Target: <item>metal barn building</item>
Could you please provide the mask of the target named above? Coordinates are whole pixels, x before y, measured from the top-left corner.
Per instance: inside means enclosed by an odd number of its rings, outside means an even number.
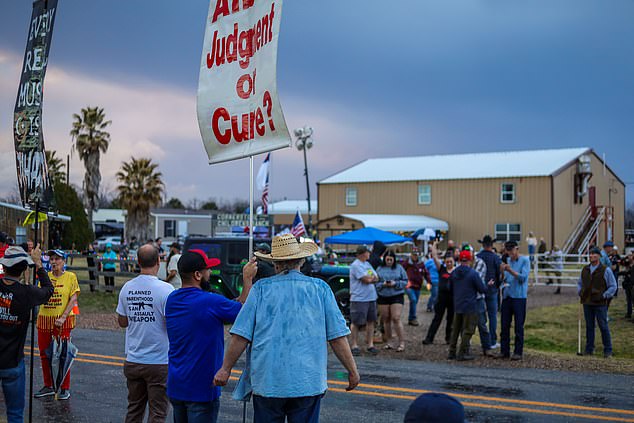
[[[568,148],[562,149],[368,159],[318,182],[318,229],[320,238],[371,225],[395,232],[407,233],[413,231],[412,220],[419,216],[420,221],[440,221],[448,225],[444,238],[477,245],[477,240],[487,233],[502,241],[512,239],[519,241],[523,252],[527,251],[525,240],[531,230],[537,238],[543,237],[550,249],[555,243],[570,253],[582,251],[592,244],[601,244],[609,238],[622,248],[624,239],[625,184],[591,148]]]

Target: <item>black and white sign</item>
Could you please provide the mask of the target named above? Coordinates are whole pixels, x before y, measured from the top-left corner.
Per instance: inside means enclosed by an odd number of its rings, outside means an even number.
[[[27,42],[16,103],[14,111],[13,128],[18,182],[21,199],[24,206],[33,205],[39,201],[40,209],[48,209],[52,203],[53,194],[45,157],[42,127],[42,112],[43,88],[54,22],[57,10],[57,0],[40,0],[33,3],[33,11],[29,26]]]

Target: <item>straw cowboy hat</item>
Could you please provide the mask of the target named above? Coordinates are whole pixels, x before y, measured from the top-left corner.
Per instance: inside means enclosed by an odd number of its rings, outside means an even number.
[[[310,241],[301,243],[291,234],[287,234],[280,236],[276,236],[273,238],[270,255],[255,251],[255,256],[264,260],[271,261],[281,261],[301,259],[317,253],[318,247],[314,242]]]

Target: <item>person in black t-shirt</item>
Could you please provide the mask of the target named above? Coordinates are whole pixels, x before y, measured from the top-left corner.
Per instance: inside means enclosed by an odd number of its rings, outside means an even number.
[[[35,248],[30,256],[20,247],[9,247],[0,261],[5,272],[4,278],[0,280],[0,381],[2,385],[6,406],[8,422],[22,422],[25,402],[25,384],[24,347],[31,310],[34,306],[46,303],[54,292],[54,288],[46,272],[42,266],[40,248]],[[35,265],[41,286],[24,285],[19,282],[21,276],[28,267]]]
[[[451,334],[454,311],[453,303],[452,288],[449,279],[455,267],[455,260],[452,252],[447,252],[442,263],[438,257],[437,245],[434,243],[431,250],[433,258],[439,273],[439,289],[438,300],[434,306],[434,316],[425,339],[421,342],[425,345],[433,344],[433,341],[446,312],[446,321],[445,340],[448,345]]]

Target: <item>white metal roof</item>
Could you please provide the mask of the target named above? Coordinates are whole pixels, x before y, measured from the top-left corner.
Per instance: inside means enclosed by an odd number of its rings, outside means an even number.
[[[298,210],[302,214],[308,214],[308,205],[306,200],[283,200],[276,202],[268,204],[268,214],[274,215],[285,214],[295,214]],[[317,214],[318,202],[315,200],[311,200],[311,214]]]
[[[461,154],[369,159],[318,182],[322,184],[369,182],[414,181],[495,178],[550,176],[583,154],[590,152],[590,147],[560,149]]]
[[[443,231],[448,231],[449,227],[447,222],[431,217],[420,215],[403,215],[381,214],[340,214],[346,218],[361,221],[365,227],[373,227],[381,230],[395,232],[408,232],[426,228]]]

